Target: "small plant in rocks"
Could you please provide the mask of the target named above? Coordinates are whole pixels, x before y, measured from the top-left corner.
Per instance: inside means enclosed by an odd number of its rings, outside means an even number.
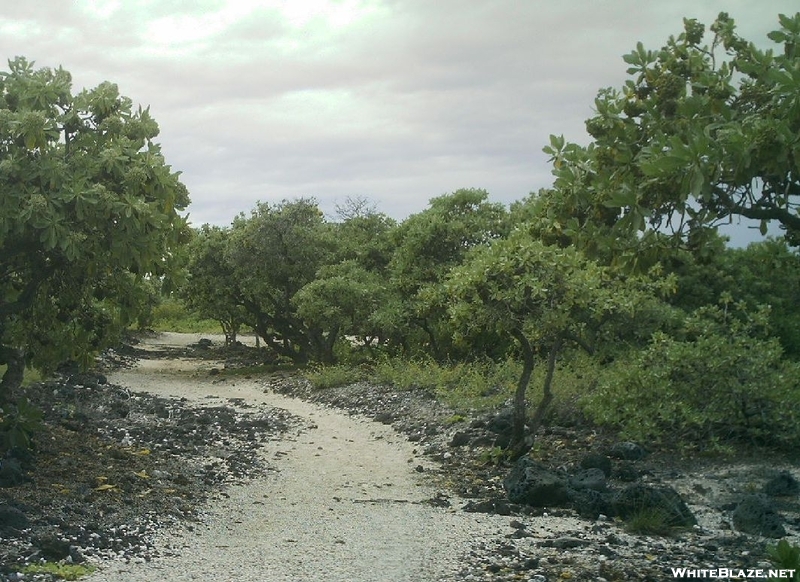
[[[50,562],[45,562],[40,564],[33,564],[26,566],[23,570],[23,574],[50,574],[60,579],[71,581],[77,580],[82,577],[90,574],[95,571],[94,567],[89,565],[75,564],[69,564]]]
[[[667,536],[675,533],[675,527],[670,524],[669,517],[662,511],[656,508],[642,508],[627,518],[625,524],[628,531],[634,534],[645,535]]]
[[[791,579],[796,582],[800,582],[800,547],[789,543],[787,540],[783,539],[775,545],[767,547],[767,553],[770,559],[777,567],[787,570],[794,570],[794,577]]]

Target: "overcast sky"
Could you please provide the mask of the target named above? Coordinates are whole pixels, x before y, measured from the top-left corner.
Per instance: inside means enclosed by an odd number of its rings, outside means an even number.
[[[0,0],[0,54],[5,60],[21,54],[41,66],[62,66],[73,74],[74,91],[110,80],[137,104],[148,105],[161,128],[160,141],[168,163],[181,172],[191,194],[191,222],[227,225],[238,212],[251,210],[258,200],[273,202],[303,196],[315,197],[327,214],[348,197],[372,198],[378,209],[400,220],[425,208],[429,198],[467,186],[487,189],[495,201],[510,203],[553,182],[542,149],[551,134],[563,134],[570,140],[586,143],[583,121],[592,114],[593,100],[599,87],[620,86],[626,78],[622,56],[642,41],[647,48],[660,48],[671,34],[680,34],[684,15],[709,24],[721,10],[731,14],[744,37],[767,46],[766,32],[777,28],[777,14],[797,12],[798,0],[539,1],[531,0]]]

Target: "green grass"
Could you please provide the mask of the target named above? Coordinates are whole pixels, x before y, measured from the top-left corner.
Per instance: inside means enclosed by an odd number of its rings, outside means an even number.
[[[311,383],[314,388],[319,389],[326,389],[349,385],[369,378],[369,373],[362,367],[346,365],[315,366],[307,370],[304,375]]]
[[[222,328],[216,320],[201,318],[187,310],[181,301],[173,299],[166,299],[153,309],[151,326],[156,331],[167,331],[185,333],[212,333],[217,334],[222,333]]]
[[[442,364],[429,360],[405,360],[398,358],[388,358],[375,363],[372,381],[392,385],[402,390],[421,389],[431,392],[441,401],[459,413],[480,412],[497,409],[512,398],[522,369],[521,363],[511,358],[500,362],[485,361],[464,363]],[[559,363],[553,382],[554,401],[547,418],[553,422],[570,425],[582,422],[583,418],[580,408],[580,400],[592,387],[592,380],[596,375],[595,364],[587,357],[577,352],[567,352]],[[527,393],[528,402],[534,407],[540,401],[546,372],[544,361],[535,367]]]
[[[631,533],[639,535],[646,535],[667,536],[672,535],[676,532],[676,528],[670,525],[668,517],[664,512],[653,508],[646,508],[638,511],[629,517],[625,522],[626,529]]]
[[[23,574],[51,574],[62,579],[72,581],[77,580],[81,577],[89,575],[97,569],[91,566],[76,564],[63,564],[50,562],[46,562],[41,564],[31,564],[22,569]]]
[[[429,359],[407,359],[395,357],[384,357],[370,363],[328,365],[311,367],[304,374],[316,389],[324,389],[349,385],[363,380],[391,386],[398,390],[420,390],[428,392],[455,411],[454,423],[467,415],[498,409],[507,403],[513,396],[521,370],[521,364],[512,358],[499,362],[483,361],[442,364]],[[576,353],[568,353],[559,364],[553,384],[554,401],[546,420],[552,423],[574,425],[584,421],[579,401],[592,387],[592,380],[596,375],[595,364],[588,358]],[[539,401],[546,371],[543,363],[535,368],[528,390],[528,401],[534,408]]]

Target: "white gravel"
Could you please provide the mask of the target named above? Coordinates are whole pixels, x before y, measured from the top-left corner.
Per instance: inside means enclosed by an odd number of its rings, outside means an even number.
[[[201,523],[193,531],[167,532],[158,543],[165,553],[176,553],[147,563],[109,563],[87,580],[112,582],[205,580],[225,582],[270,581],[428,581],[457,579],[460,558],[475,540],[509,532],[508,518],[437,508],[421,503],[437,493],[414,468],[426,462],[414,454],[413,446],[387,426],[277,394],[267,393],[255,379],[217,382],[207,373],[210,363],[182,360],[146,360],[133,370],[123,370],[112,375],[110,381],[138,390],[215,405],[232,397],[252,403],[263,403],[286,410],[304,420],[306,426],[290,438],[269,443],[261,452],[279,472],[227,491],[230,496],[208,508]],[[168,334],[157,339],[159,345],[178,345],[198,339],[194,337]]]

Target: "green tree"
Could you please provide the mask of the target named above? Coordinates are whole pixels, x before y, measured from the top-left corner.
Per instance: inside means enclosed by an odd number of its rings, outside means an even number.
[[[298,362],[305,362],[315,358],[324,362],[333,358],[332,348],[339,330],[325,329],[315,322],[308,324],[298,315],[294,297],[305,285],[314,281],[320,268],[336,262],[337,241],[332,228],[325,220],[315,201],[310,199],[300,199],[272,205],[260,202],[248,218],[242,214],[234,220],[225,259],[232,265],[237,299],[248,314],[248,322],[269,347],[281,355]]]
[[[527,452],[553,398],[552,385],[557,359],[567,345],[574,344],[592,353],[595,335],[603,324],[618,316],[631,317],[658,286],[643,279],[629,278],[625,281],[613,276],[610,270],[588,259],[573,247],[546,245],[532,237],[527,228],[519,227],[507,237],[475,250],[463,264],[453,269],[447,277],[444,287],[450,300],[449,313],[464,339],[490,331],[498,338],[513,338],[521,355],[523,366],[514,397],[512,439],[509,448],[514,458]],[[525,434],[528,385],[538,357],[544,357],[547,367],[542,396],[533,413],[530,434]],[[666,281],[659,286],[665,287],[673,282]]]
[[[335,342],[340,336],[350,336],[367,346],[384,341],[384,333],[375,317],[379,307],[391,299],[390,294],[384,279],[379,273],[365,269],[352,259],[336,264],[322,267],[314,280],[303,287],[293,296],[293,302],[297,309],[298,315],[310,326],[315,326],[328,331],[330,341]]]
[[[712,42],[704,45],[705,27],[694,20],[684,20],[684,33],[670,39],[660,51],[646,50],[640,42],[635,51],[624,57],[631,77],[620,90],[601,89],[595,102],[596,115],[585,123],[594,142],[583,148],[554,135],[545,150],[551,157],[555,182],[548,205],[557,219],[550,227],[555,234],[566,232],[574,240],[596,245],[598,225],[613,226],[613,233],[601,240],[634,263],[658,261],[660,248],[677,241],[695,250],[702,247],[711,228],[739,217],[760,221],[764,233],[770,221],[780,226],[793,244],[799,244],[800,150],[800,14],[779,16],[780,29],[768,34],[779,50],[761,50],[737,34],[734,21],[723,12],[710,27]]]
[[[236,343],[239,328],[247,321],[247,313],[242,305],[241,290],[237,280],[234,267],[226,257],[230,235],[229,229],[205,225],[196,231],[186,250],[186,273],[187,279],[181,290],[181,296],[188,308],[202,317],[219,321],[228,344]]]
[[[394,231],[395,249],[389,267],[392,286],[396,292],[397,301],[385,305],[378,317],[389,327],[395,330],[394,340],[413,349],[412,343],[421,345],[439,359],[449,357],[452,347],[449,343],[452,333],[443,303],[421,297],[420,293],[430,294],[441,284],[450,269],[460,264],[471,248],[487,245],[508,233],[507,213],[503,205],[487,202],[488,194],[485,190],[464,189],[432,199],[429,208],[408,218]],[[422,332],[422,338],[408,341],[415,329]]]
[[[117,86],[107,82],[73,96],[70,74],[62,69],[35,69],[33,63],[21,58],[9,61],[9,70],[0,74],[0,362],[8,366],[0,387],[0,400],[19,384],[25,363],[46,370],[68,358],[78,359],[108,344],[114,331],[136,319],[142,280],[152,277],[158,278],[170,273],[172,250],[181,243],[186,231],[185,221],[178,213],[188,205],[188,192],[165,161],[157,144],[152,141],[158,134],[158,126],[146,109],[133,109],[131,100],[119,94]]]

